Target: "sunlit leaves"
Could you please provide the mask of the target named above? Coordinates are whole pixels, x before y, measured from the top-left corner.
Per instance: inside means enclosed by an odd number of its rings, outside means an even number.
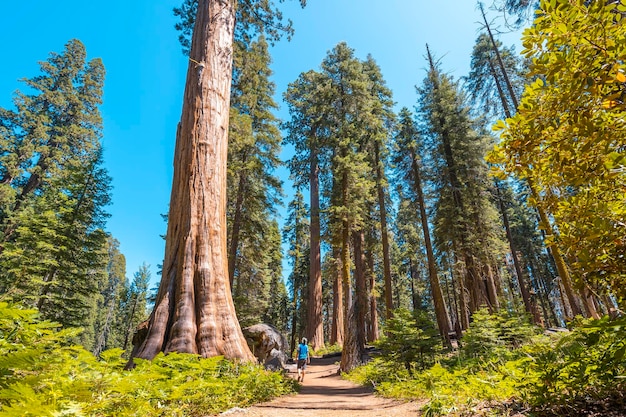
[[[559,232],[555,239],[570,259],[578,285],[587,284],[600,291],[612,291],[625,296],[626,261],[626,175],[624,157],[626,138],[626,75],[626,27],[618,12],[622,4],[564,0],[542,2],[540,14],[534,26],[524,32],[524,54],[532,59],[531,74],[536,79],[526,89],[516,116],[495,126],[503,140],[497,151],[490,155],[491,160],[503,163],[506,171],[519,177],[532,179],[537,188],[543,207],[551,213]]]

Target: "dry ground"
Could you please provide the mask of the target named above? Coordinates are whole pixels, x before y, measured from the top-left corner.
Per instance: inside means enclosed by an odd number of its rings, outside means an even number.
[[[413,403],[404,403],[375,396],[370,389],[356,385],[342,379],[337,374],[338,366],[338,358],[312,358],[311,363],[308,367],[305,379],[298,394],[284,397],[246,409],[232,409],[221,415],[232,417],[378,417],[414,417],[419,415],[419,404]],[[290,376],[296,377],[295,368],[290,369]]]

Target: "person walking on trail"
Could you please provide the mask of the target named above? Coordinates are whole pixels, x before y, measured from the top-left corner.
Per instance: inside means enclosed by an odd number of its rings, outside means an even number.
[[[310,363],[310,355],[309,348],[307,344],[307,338],[303,337],[298,347],[297,352],[297,364],[298,382],[303,382],[304,380],[305,372],[307,364]]]

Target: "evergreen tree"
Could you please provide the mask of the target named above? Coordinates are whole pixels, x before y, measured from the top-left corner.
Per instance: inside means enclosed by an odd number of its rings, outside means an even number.
[[[372,169],[375,174],[382,247],[383,273],[385,285],[386,306],[386,320],[391,318],[393,308],[392,295],[392,284],[390,250],[387,221],[387,202],[388,196],[385,170],[387,158],[387,149],[395,117],[392,108],[393,104],[392,93],[387,87],[378,66],[372,57],[368,56],[362,66],[370,81],[370,91],[372,103],[369,112],[369,117],[367,121],[369,136],[369,149],[372,159]]]
[[[177,134],[176,155],[162,278],[154,309],[149,321],[146,336],[135,351],[136,357],[152,359],[159,351],[197,353],[205,357],[222,355],[251,362],[254,358],[246,343],[236,316],[228,276],[226,212],[227,200],[227,149],[229,118],[227,111],[231,92],[233,36],[237,26],[238,34],[250,34],[275,31],[281,17],[271,1],[256,1],[241,3],[231,0],[219,2],[204,0],[185,1],[179,13],[183,21],[180,27],[183,31],[193,29],[188,71],[181,121]]]
[[[295,147],[295,152],[289,163],[291,175],[297,188],[308,184],[311,205],[310,226],[310,251],[309,294],[306,332],[310,345],[313,349],[318,349],[324,346],[324,336],[322,318],[322,283],[321,260],[320,186],[321,174],[324,166],[328,166],[328,160],[325,146],[328,130],[328,126],[324,116],[326,81],[320,73],[313,71],[309,71],[300,75],[297,80],[290,84],[284,95],[284,99],[288,106],[291,120],[284,124],[287,132],[284,142]]]
[[[281,193],[281,182],[273,172],[279,166],[280,136],[277,119],[271,112],[278,107],[272,98],[275,86],[269,79],[271,75],[269,65],[271,61],[264,38],[260,37],[258,41],[253,42],[247,47],[240,42],[236,42],[231,108],[233,122],[229,134],[228,165],[228,200],[227,215],[229,234],[229,274],[232,287],[240,287],[235,278],[250,283],[247,277],[240,277],[242,268],[238,268],[242,248],[253,243],[245,241],[245,236],[252,238],[266,230],[267,223],[266,218],[273,213],[275,206],[279,204]]]
[[[1,165],[2,177],[0,218],[2,230],[0,250],[0,289],[14,299],[19,299],[39,308],[43,317],[66,325],[85,328],[80,340],[88,349],[94,345],[94,311],[100,287],[107,276],[106,235],[102,230],[108,215],[103,209],[109,202],[110,179],[103,165],[100,143],[102,126],[98,106],[101,102],[104,69],[99,59],[87,62],[84,46],[75,39],[67,44],[63,54],[52,54],[48,61],[41,64],[43,74],[24,81],[35,92],[29,96],[18,92],[15,100],[16,111],[2,110],[2,148]]]
[[[269,249],[267,267],[269,278],[268,307],[264,315],[263,322],[269,323],[273,325],[282,332],[286,332],[288,329],[289,321],[290,303],[285,283],[282,276],[282,261],[283,257],[281,245],[281,234],[279,228],[278,223],[275,219],[271,224],[269,236],[266,241]]]
[[[134,331],[138,324],[147,319],[147,305],[148,289],[151,276],[149,266],[144,262],[133,276],[133,281],[125,296],[125,333],[124,342],[122,348],[125,350],[130,347],[130,342],[132,339]]]
[[[294,351],[298,339],[297,335],[301,334],[304,329],[304,324],[302,319],[305,317],[304,308],[307,304],[305,297],[308,293],[309,259],[309,229],[307,208],[302,194],[298,189],[293,199],[290,203],[288,209],[288,216],[284,227],[283,238],[288,244],[288,256],[289,262],[292,267],[292,271],[288,279],[291,292],[291,321],[289,326],[291,331],[290,338],[290,352]]]
[[[489,142],[488,137],[478,130],[479,126],[469,115],[469,109],[456,82],[441,72],[428,51],[430,69],[422,87],[418,89],[419,94],[418,113],[422,122],[423,135],[430,152],[432,184],[439,197],[435,206],[434,229],[435,242],[441,251],[453,249],[455,256],[463,261],[465,272],[463,277],[457,277],[459,285],[462,329],[469,325],[467,311],[474,312],[483,304],[494,310],[498,308],[498,286],[493,270],[494,256],[501,256],[501,240],[495,219],[496,213],[486,191],[489,183],[484,157]],[[470,297],[465,301],[465,287]]]
[[[418,241],[411,229],[406,230],[414,223],[421,223],[421,231],[426,252],[427,268],[435,313],[440,334],[446,344],[450,344],[449,334],[450,330],[449,318],[439,280],[433,246],[431,242],[429,220],[426,207],[426,202],[422,177],[422,172],[420,152],[419,133],[411,113],[407,108],[403,108],[399,115],[399,125],[395,140],[395,153],[394,161],[400,177],[400,182],[404,187],[406,195],[411,197],[404,201],[400,199],[401,209],[411,205],[417,209],[414,213],[419,213],[419,218],[407,219],[398,226],[404,236],[404,241],[408,246],[409,253],[413,252],[417,255],[421,251],[415,245],[423,240]],[[414,283],[414,273],[419,270],[418,259],[409,256],[409,267],[411,282]],[[421,304],[416,301],[414,296],[414,308],[419,309]]]
[[[370,89],[371,83],[361,61],[354,57],[354,51],[344,43],[340,43],[330,51],[322,63],[322,71],[329,84],[329,110],[325,115],[329,123],[329,146],[333,153],[331,159],[332,187],[328,191],[328,197],[331,203],[330,209],[329,228],[340,254],[342,292],[346,306],[343,310],[344,329],[346,340],[342,357],[341,370],[348,371],[361,362],[365,340],[365,329],[362,320],[364,311],[367,307],[367,295],[365,288],[360,248],[361,244],[355,245],[355,301],[352,300],[352,287],[350,242],[362,242],[365,221],[368,216],[367,209],[375,197],[372,167],[368,160],[367,150],[368,140],[368,124],[371,120],[374,99]],[[350,317],[358,322],[350,323]]]
[[[94,325],[95,342],[92,351],[97,357],[102,351],[117,347],[122,347],[125,334],[123,311],[121,307],[128,288],[128,284],[126,278],[126,264],[125,257],[119,252],[119,242],[111,236],[108,236],[106,248],[107,248],[107,258],[108,262],[106,268],[107,278],[100,283],[99,291],[96,307],[94,311],[95,320]]]
[[[468,92],[477,114],[486,116],[489,121],[497,120],[503,116],[510,117],[516,112],[517,99],[520,95],[525,82],[521,60],[515,52],[514,47],[504,48],[501,42],[497,41],[495,46],[498,50],[506,73],[506,78],[497,59],[493,43],[487,34],[481,33],[477,39],[472,52],[470,73],[465,79],[465,88]],[[507,86],[509,82],[513,88],[514,97],[511,92]]]

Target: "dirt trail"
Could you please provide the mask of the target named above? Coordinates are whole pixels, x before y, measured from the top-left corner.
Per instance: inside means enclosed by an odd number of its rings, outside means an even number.
[[[419,404],[413,403],[404,403],[375,396],[370,389],[353,384],[340,378],[336,373],[339,367],[338,358],[312,358],[299,394],[284,397],[246,409],[236,409],[227,411],[221,415],[232,417],[385,417],[414,417],[418,415]],[[296,378],[295,365],[289,368],[290,376]]]

